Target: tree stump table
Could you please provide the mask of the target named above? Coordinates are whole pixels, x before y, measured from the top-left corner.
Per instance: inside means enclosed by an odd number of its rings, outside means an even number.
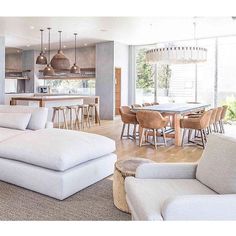
[[[126,177],[129,176],[135,176],[135,174],[136,170],[139,165],[149,163],[153,163],[154,161],[148,159],[140,158],[131,158],[124,160],[120,160],[115,163],[115,169],[113,179],[113,198],[114,204],[118,209],[127,213],[130,213],[130,211],[127,204],[125,195],[124,182]]]

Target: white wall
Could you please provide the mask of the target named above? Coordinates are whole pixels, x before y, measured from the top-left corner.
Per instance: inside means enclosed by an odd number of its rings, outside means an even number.
[[[114,47],[114,67],[122,68],[121,69],[121,105],[128,105],[128,94],[129,82],[128,84],[129,78],[129,46],[121,43],[115,42]]]

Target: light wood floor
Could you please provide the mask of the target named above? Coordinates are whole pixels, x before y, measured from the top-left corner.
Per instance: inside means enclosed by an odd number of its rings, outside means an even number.
[[[120,135],[122,126],[122,122],[120,120],[117,116],[116,120],[110,121],[101,121],[101,126],[95,125],[90,128],[85,130],[85,132],[89,132],[98,134],[106,136],[115,140],[117,148],[116,154],[117,152],[118,159],[124,159],[132,157],[138,157],[147,158],[153,160],[157,162],[194,162],[198,161],[202,153],[202,148],[194,145],[187,146],[183,148],[174,146],[171,140],[168,141],[168,146],[166,147],[160,145],[156,151],[153,146],[150,145],[139,147],[136,142],[130,139],[124,139],[120,140]],[[161,137],[159,142],[162,142]]]

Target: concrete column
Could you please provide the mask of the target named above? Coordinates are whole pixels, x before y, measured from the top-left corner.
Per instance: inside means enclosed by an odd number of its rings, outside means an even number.
[[[100,43],[96,44],[96,95],[101,97],[100,98],[100,115],[101,119],[110,120],[114,119],[115,115],[115,86],[114,63],[114,42],[103,42],[105,43]]]
[[[0,104],[4,104],[5,102],[5,39],[4,37],[0,37]]]
[[[33,50],[29,50],[27,51],[23,51],[22,56],[22,69],[25,70],[31,70],[28,74],[28,75],[30,79],[25,81],[25,92],[32,93],[34,93],[36,89],[35,86],[36,86],[35,83],[35,59],[36,61],[35,51]]]

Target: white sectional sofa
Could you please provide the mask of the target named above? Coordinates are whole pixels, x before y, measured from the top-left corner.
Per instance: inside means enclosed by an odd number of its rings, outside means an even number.
[[[100,180],[112,174],[117,156],[113,153],[115,150],[115,142],[112,140],[103,136],[76,131],[53,129],[51,123],[47,121],[48,108],[44,108],[21,106],[0,106],[0,180],[20,186],[52,197],[57,199],[62,200]]]
[[[236,220],[236,139],[230,138],[223,135],[210,135],[206,148],[198,164],[184,163],[167,163],[143,164],[137,168],[135,177],[127,177],[125,181],[126,199],[132,215],[132,219],[137,220]]]

